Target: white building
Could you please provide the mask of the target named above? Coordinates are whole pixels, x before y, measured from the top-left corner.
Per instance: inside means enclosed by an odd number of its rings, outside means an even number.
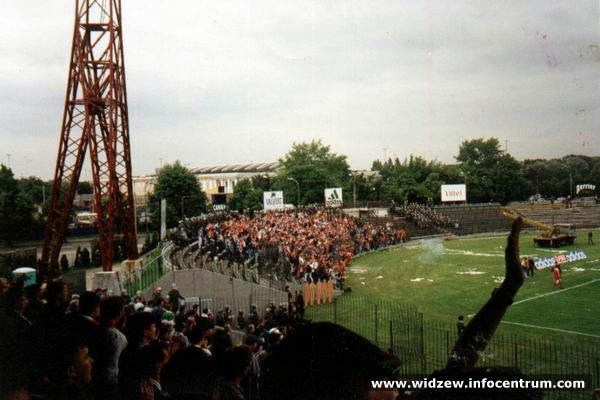
[[[228,198],[232,195],[234,187],[240,180],[247,179],[257,176],[274,176],[279,165],[278,162],[265,163],[241,164],[190,168],[196,176],[200,184],[202,189],[207,195],[210,202],[214,204],[225,204]],[[147,196],[153,192],[156,182],[157,174],[143,176],[133,177],[133,189],[136,206],[143,206],[146,202]]]

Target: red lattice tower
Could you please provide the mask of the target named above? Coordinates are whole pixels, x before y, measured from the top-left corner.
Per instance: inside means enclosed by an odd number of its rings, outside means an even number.
[[[60,251],[65,235],[86,152],[89,148],[93,179],[93,187],[103,271],[111,271],[114,256],[113,236],[118,229],[122,233],[129,259],[137,257],[131,165],[129,131],[121,21],[121,0],[77,0],[74,31],[64,112],[51,200],[46,223],[45,240],[39,272],[40,278],[48,280],[56,275]],[[118,228],[115,219],[116,214],[120,217]]]

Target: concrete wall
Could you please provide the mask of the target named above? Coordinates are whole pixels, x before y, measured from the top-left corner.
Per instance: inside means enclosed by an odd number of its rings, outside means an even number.
[[[191,269],[187,270],[177,270],[168,273],[159,280],[154,286],[146,289],[144,295],[149,300],[155,287],[161,286],[163,294],[167,294],[174,282],[184,298],[212,299],[207,306],[213,310],[218,310],[229,304],[235,311],[242,309],[248,314],[251,304],[256,304],[261,313],[270,302],[278,303],[287,302],[287,293],[285,292],[231,277],[204,269]]]

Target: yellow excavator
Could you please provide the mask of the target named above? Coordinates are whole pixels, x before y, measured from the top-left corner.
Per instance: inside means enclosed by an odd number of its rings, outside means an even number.
[[[548,225],[529,219],[516,210],[509,208],[501,208],[500,212],[502,215],[514,220],[520,217],[522,218],[524,224],[537,228],[541,232],[534,239],[534,244],[540,247],[559,247],[565,245],[573,245],[576,238],[575,226],[572,224],[560,224]]]

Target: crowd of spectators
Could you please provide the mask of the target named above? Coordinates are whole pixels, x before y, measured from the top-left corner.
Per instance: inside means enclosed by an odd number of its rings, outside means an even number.
[[[365,398],[369,380],[388,376],[382,362],[392,358],[366,340],[340,327],[325,323],[310,324],[303,320],[303,306],[301,296],[289,296],[287,304],[269,304],[262,314],[253,305],[247,317],[241,309],[236,316],[229,306],[214,313],[208,308],[200,310],[198,305],[186,310],[175,287],[164,297],[159,287],[148,301],[139,293],[131,299],[127,295],[113,296],[101,290],[70,296],[68,285],[59,280],[51,282],[47,286],[33,285],[24,288],[22,282],[8,283],[2,279],[0,283],[0,314],[4,325],[0,333],[0,394],[7,399],[156,399],[209,400],[282,399],[281,394],[289,391],[288,383],[298,378],[306,383],[312,378],[312,366],[322,368],[322,377],[338,372],[340,367],[348,368],[347,373],[338,376],[339,383],[354,377],[354,382],[325,388],[324,392],[341,392],[351,395],[338,398]],[[305,360],[296,358],[299,349],[304,349],[304,357],[314,354]],[[358,346],[363,353],[354,353],[351,345]],[[298,398],[305,398],[308,392],[301,390]],[[317,345],[319,355],[310,350]],[[241,343],[234,343],[234,338],[241,338]],[[343,346],[332,346],[334,340]],[[365,384],[358,388],[357,381]]]
[[[228,306],[213,315],[211,310],[195,308],[188,310],[181,304],[182,297],[174,285],[165,297],[158,287],[148,302],[140,292],[131,299],[125,293],[115,297],[100,289],[70,296],[68,285],[60,280],[24,287],[23,282],[9,282],[0,277],[0,317],[3,324],[0,334],[0,395],[9,400],[137,399],[210,400],[298,400],[303,399],[326,400],[390,400],[396,398],[397,390],[374,390],[371,381],[397,379],[401,362],[390,352],[385,352],[366,339],[338,325],[326,322],[314,323],[302,320],[301,297],[294,298],[288,288],[288,302],[280,305],[270,304],[261,319],[257,307],[252,307],[247,318],[242,312],[236,318]],[[465,383],[473,379],[498,380],[527,380],[516,368],[492,367],[474,368],[523,282],[518,246],[522,223],[519,218],[514,224],[506,248],[506,278],[463,330],[445,367],[433,373],[432,378],[460,380]],[[427,389],[401,393],[402,397],[415,400],[446,399],[542,399],[539,389],[484,390],[449,390]],[[234,344],[232,325],[244,330],[242,344]]]
[[[180,246],[197,241],[201,253],[207,253],[214,257],[225,258],[228,263],[235,262],[257,269],[261,277],[271,274],[281,280],[294,280],[301,283],[312,283],[332,278],[339,288],[343,281],[344,271],[351,261],[354,254],[374,250],[397,243],[404,238],[404,231],[394,229],[391,225],[379,227],[360,222],[339,210],[311,207],[307,207],[300,210],[258,213],[251,215],[224,212],[183,220],[172,233],[173,240]]]

